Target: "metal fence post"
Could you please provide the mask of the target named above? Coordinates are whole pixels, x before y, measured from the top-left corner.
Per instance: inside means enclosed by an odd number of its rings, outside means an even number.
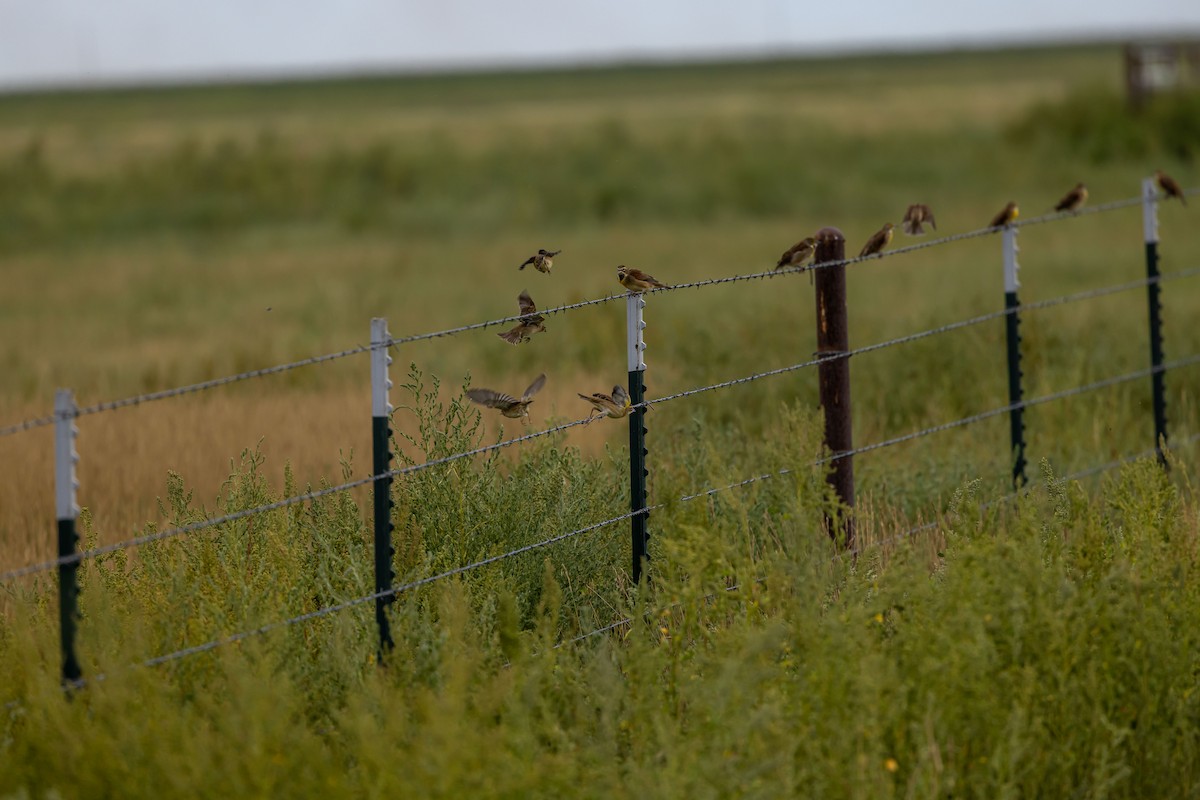
[[[836,457],[852,449],[850,378],[849,347],[846,279],[845,264],[838,265],[814,270],[816,303],[818,356],[822,358],[842,354],[842,358],[832,358],[819,364],[819,395],[825,418],[825,444],[835,458],[828,480],[846,510],[838,526],[827,513],[826,522],[830,536],[849,550],[854,547],[855,533],[853,514],[855,499],[853,464],[852,456]],[[826,227],[817,232],[814,264],[843,261],[845,257],[845,240],[841,231],[833,227]]]
[[[629,442],[631,509],[631,550],[632,564],[631,573],[634,586],[641,581],[644,562],[649,559],[646,501],[647,478],[645,437],[646,431],[644,420],[646,408],[638,408],[629,415]],[[627,297],[627,341],[628,385],[631,404],[636,405],[645,402],[644,373],[646,366],[642,356],[645,349],[643,333],[645,326],[643,315],[645,300],[642,295],[630,293]]]
[[[389,378],[388,367],[392,361],[389,349],[390,336],[385,318],[373,318],[371,323],[372,442],[373,446],[373,475],[382,475],[391,471],[392,458],[390,420],[393,408],[389,401],[389,393],[392,383]],[[375,593],[391,591],[393,576],[392,563],[394,552],[391,539],[392,529],[391,513],[393,505],[391,497],[392,477],[385,477],[374,480],[374,529]],[[377,596],[375,605],[380,641],[378,656],[381,662],[385,655],[394,645],[385,608],[395,601],[395,596]]]
[[[1012,466],[1012,478],[1014,489],[1018,489],[1027,482],[1026,472],[1024,410],[1020,404],[1023,398],[1021,359],[1021,348],[1018,290],[1019,286],[1017,254],[1019,250],[1017,242],[1018,229],[1010,225],[1005,227],[1002,234],[1005,295],[1008,386],[1009,404],[1014,406],[1010,411],[1010,455],[1013,459]]]
[[[58,389],[55,396],[55,475],[58,558],[62,559],[76,554],[78,538],[76,524],[79,508],[77,501],[78,482],[76,472],[78,456],[75,446],[78,430],[75,422],[77,410],[72,391],[68,389]],[[75,650],[75,637],[77,625],[79,587],[77,581],[78,561],[59,565],[60,634],[62,658],[62,681],[65,686],[78,685],[82,674]]]
[[[1159,463],[1163,466],[1167,466],[1164,449],[1167,441],[1167,432],[1164,360],[1161,312],[1161,285],[1159,280],[1158,251],[1157,188],[1152,177],[1143,179],[1142,187],[1145,252],[1149,314],[1149,331],[1152,374],[1152,396],[1154,423],[1155,447]]]

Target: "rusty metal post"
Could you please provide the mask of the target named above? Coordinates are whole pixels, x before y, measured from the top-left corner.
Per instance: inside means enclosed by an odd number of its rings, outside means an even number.
[[[853,465],[852,456],[838,457],[852,449],[850,366],[847,357],[831,358],[819,365],[819,397],[825,416],[825,444],[834,458],[828,479],[844,508],[839,521],[825,516],[830,537],[848,549],[854,548],[854,523],[852,514],[855,504]],[[815,281],[818,356],[824,358],[849,352],[846,276],[845,264],[813,270]],[[818,230],[814,264],[843,261],[845,257],[845,240],[841,231],[833,226]]]

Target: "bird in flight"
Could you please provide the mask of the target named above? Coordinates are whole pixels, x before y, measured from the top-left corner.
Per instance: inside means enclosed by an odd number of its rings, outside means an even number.
[[[470,400],[482,406],[499,410],[502,415],[509,418],[520,418],[528,425],[528,408],[534,395],[543,388],[547,376],[543,373],[536,378],[524,392],[520,400],[509,395],[484,388],[475,388],[467,389],[466,393]]]
[[[795,267],[802,266],[815,252],[816,243],[814,237],[806,237],[794,245],[782,254],[775,268],[777,270],[787,267]]]
[[[1054,210],[1059,211],[1077,212],[1084,204],[1088,198],[1088,191],[1084,183],[1080,182],[1070,191],[1055,205]]]
[[[548,274],[550,273],[553,265],[553,258],[560,254],[563,250],[550,251],[543,249],[539,249],[537,253],[529,258],[519,266],[519,270],[523,270],[527,266],[531,264],[539,271]]]
[[[1165,173],[1160,169],[1155,172],[1156,179],[1158,184],[1168,198],[1177,198],[1186,207],[1186,202],[1184,194],[1180,185],[1175,179]]]
[[[1009,201],[1002,211],[997,214],[990,223],[989,227],[994,228],[1006,226],[1016,220],[1019,214],[1019,210],[1016,202]]]
[[[523,291],[518,298],[520,312],[522,315],[519,321],[512,329],[496,334],[510,344],[516,345],[529,341],[533,333],[545,332],[545,317],[536,313],[537,309],[531,297],[527,291]]]
[[[893,223],[888,222],[877,232],[869,239],[860,252],[859,257],[861,258],[880,253],[892,240],[894,225]]]
[[[617,269],[618,279],[622,286],[631,292],[638,293],[654,288],[671,288],[641,270],[620,265]]]
[[[630,398],[625,388],[615,384],[610,395],[597,392],[590,395],[579,394],[578,396],[594,406],[589,414],[589,421],[597,414],[614,418],[621,418],[628,414],[631,406]]]
[[[914,204],[909,206],[902,221],[902,228],[905,233],[912,236],[924,235],[923,223],[927,222],[936,231],[936,222],[933,214],[928,205],[922,204]]]

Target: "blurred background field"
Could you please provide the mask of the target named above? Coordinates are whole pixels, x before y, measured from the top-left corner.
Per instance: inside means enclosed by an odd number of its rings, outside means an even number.
[[[0,97],[0,365],[0,416],[6,423],[48,412],[55,386],[72,387],[82,406],[365,343],[371,316],[385,316],[398,336],[510,315],[523,288],[542,308],[613,293],[616,264],[629,263],[671,283],[768,269],[789,244],[827,224],[843,229],[850,254],[913,201],[932,205],[942,234],[981,228],[1009,198],[1029,217],[1045,212],[1078,179],[1089,183],[1093,203],[1134,196],[1141,178],[1162,165],[1189,186],[1200,100],[1188,95],[1161,99],[1145,120],[1125,125],[1116,46],[957,53],[16,95]],[[243,448],[261,447],[276,486],[288,461],[305,482],[337,476],[345,458],[361,473],[368,444],[366,358],[360,357],[81,421],[82,498],[105,539],[117,540],[156,516],[168,469],[211,498]],[[814,348],[812,291],[806,277],[793,276],[652,298],[647,314],[648,386],[657,395],[806,360]],[[515,392],[543,369],[551,379],[534,406],[534,423],[582,417],[587,408],[574,396],[624,381],[623,307],[615,303],[549,319],[549,332],[513,349],[489,330],[397,348],[395,374],[413,362],[454,393],[465,381]],[[1003,404],[1005,393],[1001,322],[854,360],[856,442],[863,443]],[[999,308],[1002,298],[999,237],[988,237],[855,267],[849,280],[852,345],[858,346]],[[1145,365],[1145,299],[1133,292],[1026,316],[1026,370],[1033,395]],[[1140,212],[1136,208],[1022,230],[1022,296],[1027,302],[1142,276]],[[889,494],[909,512],[927,509],[968,476],[1003,481],[1007,422],[1000,419],[859,460],[863,491]],[[1030,412],[1031,454],[1075,469],[1151,444],[1147,389],[1139,382]],[[0,459],[23,467],[0,486],[0,537],[6,567],[51,554],[51,434],[41,431],[0,439]],[[815,375],[811,370],[664,407],[654,418],[652,443],[701,419],[758,442],[783,404],[815,407]],[[1164,271],[1200,266],[1200,245],[1189,210],[1168,203],[1161,211]],[[1167,357],[1192,353],[1200,342],[1190,324],[1200,293],[1187,281],[1166,286]],[[1168,377],[1173,431],[1190,431],[1196,375],[1185,370]],[[624,443],[621,425],[594,425],[568,437],[588,453]],[[564,249],[550,276],[515,267],[541,246]],[[1054,122],[1073,106],[1097,117],[1090,126]]]

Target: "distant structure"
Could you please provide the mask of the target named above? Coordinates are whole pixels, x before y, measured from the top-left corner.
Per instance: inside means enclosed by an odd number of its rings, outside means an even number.
[[[1127,98],[1131,108],[1137,110],[1143,108],[1151,96],[1160,92],[1200,87],[1200,42],[1174,43],[1129,43],[1124,49],[1125,78]]]

